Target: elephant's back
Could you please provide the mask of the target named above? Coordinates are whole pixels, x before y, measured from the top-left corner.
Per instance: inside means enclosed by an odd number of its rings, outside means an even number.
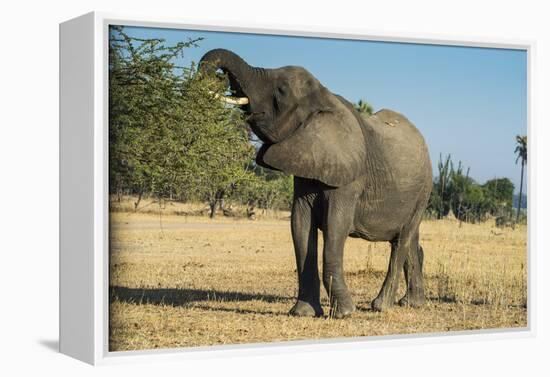
[[[424,181],[428,178],[431,182],[431,164],[427,146],[423,136],[420,132],[406,117],[401,114],[391,110],[383,109],[369,117],[364,119],[365,126],[369,128],[377,138],[386,167],[396,178],[399,177],[416,185],[419,180]],[[405,185],[408,182],[400,182]]]

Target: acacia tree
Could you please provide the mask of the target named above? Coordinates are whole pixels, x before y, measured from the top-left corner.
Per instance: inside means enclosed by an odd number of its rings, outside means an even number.
[[[232,194],[238,185],[246,184],[252,174],[248,169],[248,164],[254,154],[254,148],[248,141],[248,135],[241,113],[237,110],[229,107],[214,99],[211,93],[223,91],[218,81],[205,78],[199,78],[192,72],[194,78],[186,80],[184,105],[185,113],[185,125],[192,136],[192,142],[186,145],[185,154],[194,165],[183,170],[193,173],[187,175],[185,181],[180,185],[188,191],[194,191],[196,195],[210,204],[210,217],[214,217],[216,205]]]
[[[516,165],[520,160],[521,166],[521,173],[520,188],[518,202],[517,213],[516,218],[516,222],[520,221],[519,220],[521,208],[522,194],[523,188],[524,168],[527,162],[527,135],[523,136],[517,135],[516,138],[517,145],[514,152],[518,155],[516,159]]]
[[[177,73],[178,67],[182,72],[184,68],[175,66],[175,59],[183,55],[184,49],[195,46],[198,40],[191,40],[167,47],[161,39],[141,39],[129,37],[121,26],[113,26],[110,31],[109,70],[109,135],[110,157],[110,190],[119,191],[125,188],[139,197],[134,207],[138,207],[142,194],[148,192],[160,197],[168,194],[175,185],[174,176],[178,174],[177,167],[185,157],[178,150],[181,143],[185,143],[185,135],[181,134],[182,115],[181,111],[183,76]]]
[[[194,67],[178,67],[175,60],[182,55],[185,49],[195,46],[201,39],[189,40],[168,47],[162,39],[141,39],[128,36],[122,27],[114,27],[110,32],[109,101],[110,188],[112,192],[128,191],[138,196],[135,207],[139,205],[140,198],[145,192],[160,198],[176,196],[182,198],[202,198],[214,204],[246,175],[245,167],[251,158],[253,151],[242,123],[239,112],[214,99],[213,93],[219,93],[225,90],[221,81],[197,77]]]

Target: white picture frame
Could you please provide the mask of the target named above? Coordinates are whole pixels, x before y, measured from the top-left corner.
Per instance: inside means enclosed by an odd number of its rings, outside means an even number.
[[[528,71],[528,135],[533,135],[532,113],[532,57],[535,47],[534,41],[503,40],[441,36],[367,32],[363,30],[344,29],[322,30],[318,28],[275,25],[239,25],[228,22],[207,23],[202,21],[153,17],[149,18],[120,14],[92,12],[60,24],[60,352],[91,364],[106,364],[152,360],[214,357],[334,349],[347,349],[357,347],[374,347],[441,342],[448,342],[525,337],[533,337],[536,332],[536,304],[533,300],[535,255],[532,245],[528,241],[528,328],[489,330],[428,334],[298,341],[245,345],[235,345],[142,351],[109,352],[108,347],[108,264],[109,260],[108,231],[108,33],[109,25],[120,25],[281,35],[306,36],[477,47],[521,49],[527,51]],[[529,203],[535,202],[533,177],[534,163],[529,163]],[[529,232],[528,239],[532,240],[531,234],[534,206],[528,205]],[[530,155],[537,155],[531,148]]]

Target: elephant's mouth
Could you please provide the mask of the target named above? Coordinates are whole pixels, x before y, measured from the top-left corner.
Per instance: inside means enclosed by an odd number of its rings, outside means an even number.
[[[240,84],[233,74],[229,73],[228,76],[229,82],[229,86],[228,91],[232,94],[228,95],[224,95],[221,99],[225,103],[233,105],[240,106],[242,110],[248,113],[249,111],[250,100]]]
[[[242,110],[245,116],[246,121],[250,124],[254,124],[263,120],[264,120],[266,114],[263,111],[259,112],[252,109],[250,96],[244,91],[243,87],[237,78],[230,73],[228,75],[229,82],[229,86],[227,92],[231,94],[220,97],[221,100],[226,103],[237,106]]]

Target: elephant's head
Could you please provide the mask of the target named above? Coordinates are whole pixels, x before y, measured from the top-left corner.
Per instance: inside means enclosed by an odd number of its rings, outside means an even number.
[[[251,66],[233,52],[221,48],[210,51],[203,56],[199,65],[201,73],[220,69],[227,75],[231,92],[234,97],[228,98],[227,102],[240,105],[252,130],[264,144],[258,153],[257,161],[260,165],[302,177],[316,179],[332,186],[347,184],[365,173],[367,154],[364,137],[358,122],[360,121],[352,106],[326,89],[315,77],[302,67],[288,66],[275,69],[266,69]]]

